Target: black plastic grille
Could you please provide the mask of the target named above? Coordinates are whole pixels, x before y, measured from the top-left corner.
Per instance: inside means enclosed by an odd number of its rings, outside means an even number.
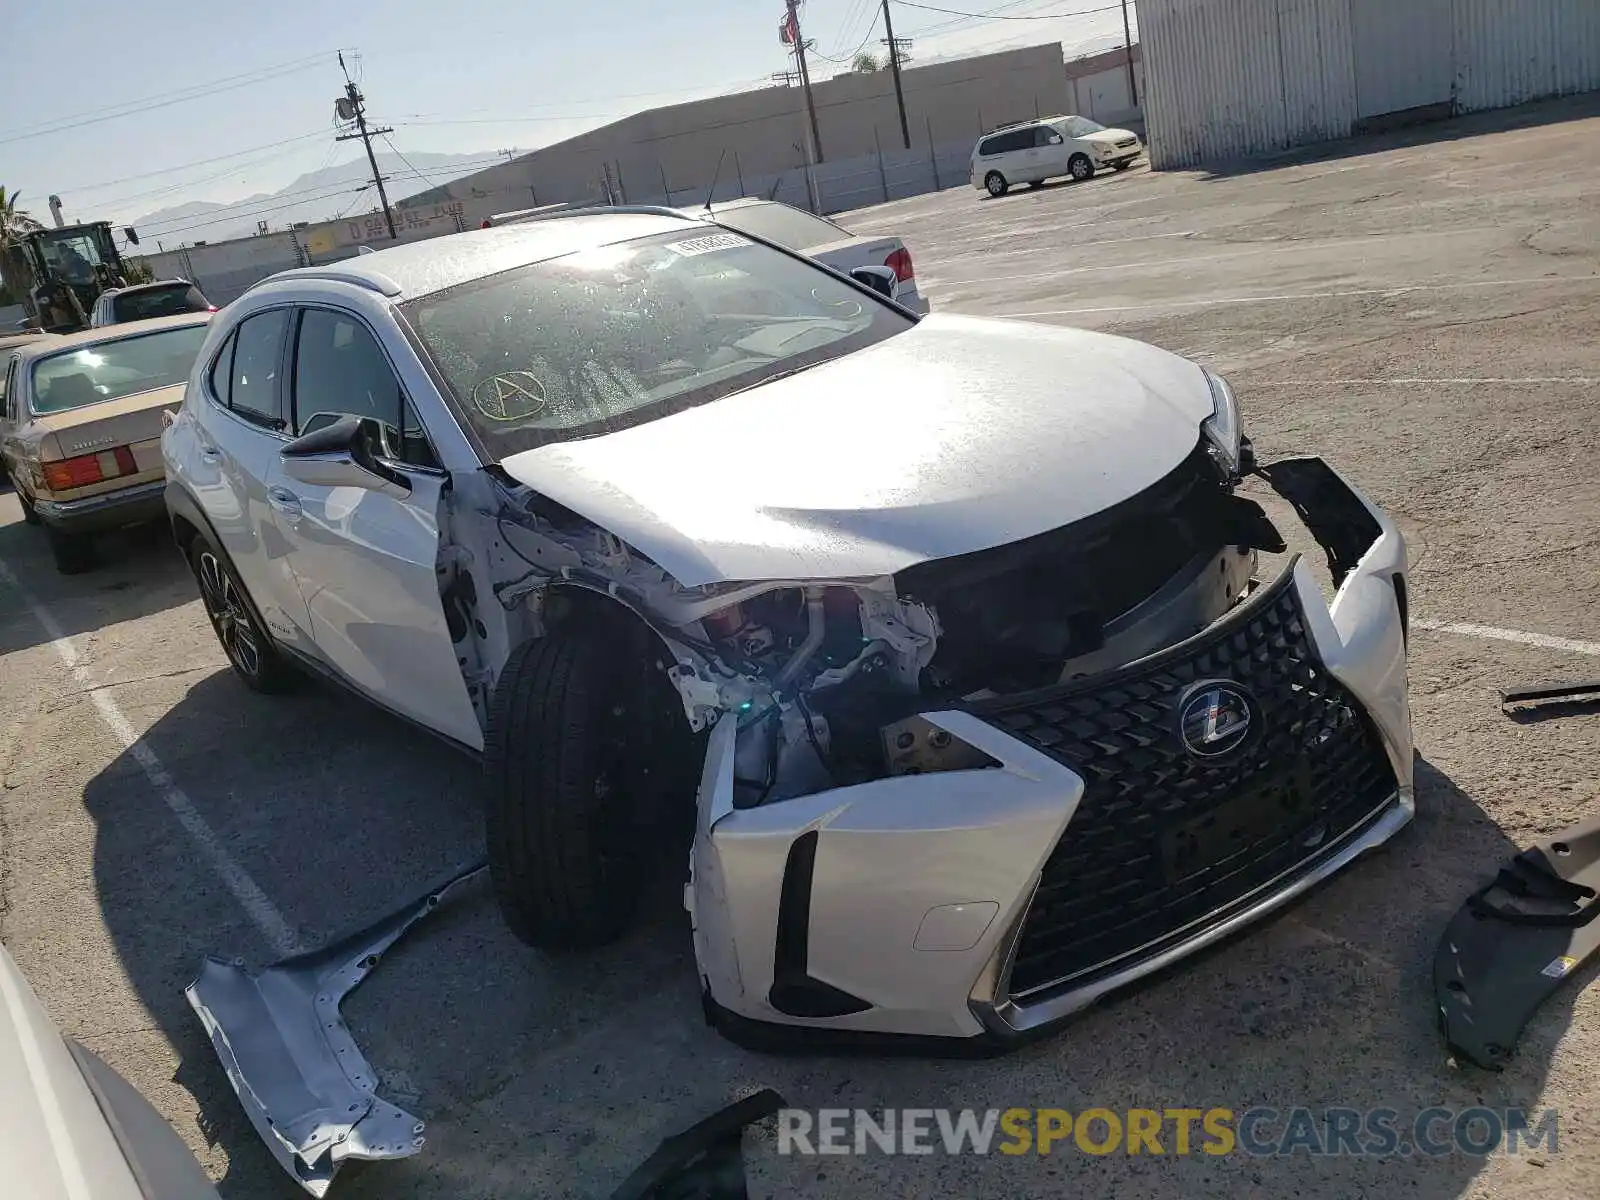
[[[1009,986],[1014,998],[1096,973],[1207,921],[1283,875],[1314,862],[1364,821],[1395,788],[1396,779],[1372,722],[1352,696],[1323,668],[1311,645],[1288,573],[1222,623],[1181,645],[1107,678],[971,706],[978,715],[1072,768],[1086,780],[1086,794],[1042,872],[1040,887],[1024,923]],[[1205,680],[1231,680],[1254,697],[1250,735],[1236,751],[1213,759],[1196,758],[1184,747],[1178,725],[1179,700],[1192,685]]]

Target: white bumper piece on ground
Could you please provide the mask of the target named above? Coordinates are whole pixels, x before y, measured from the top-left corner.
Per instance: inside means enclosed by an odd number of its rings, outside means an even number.
[[[1399,529],[1320,460],[1305,458],[1262,468],[1327,552],[1338,591],[1330,605],[1303,558],[1196,637],[1114,671],[1040,692],[925,713],[926,720],[994,758],[999,767],[887,778],[749,808],[734,807],[734,717],[726,716],[708,741],[687,899],[710,1020],[735,1040],[761,1046],[877,1041],[874,1035],[919,1035],[974,1052],[1003,1048],[1263,917],[1393,836],[1412,818],[1412,741],[1405,669],[1405,548]],[[1236,685],[1258,727],[1223,766],[1187,750],[1179,719],[1200,686]]]

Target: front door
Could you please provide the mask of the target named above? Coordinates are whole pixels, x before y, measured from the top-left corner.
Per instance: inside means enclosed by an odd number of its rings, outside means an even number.
[[[312,634],[320,656],[347,680],[385,706],[476,750],[482,747],[482,730],[466,689],[445,618],[438,585],[439,505],[447,480],[377,338],[360,318],[342,310],[306,307],[299,314],[291,378],[295,433],[306,434],[351,414],[367,422],[385,461],[406,476],[411,491],[403,498],[357,487],[312,485],[287,477],[280,461],[269,483],[268,497],[290,546],[290,561],[310,617]]]
[[[1068,174],[1068,149],[1063,135],[1056,129],[1047,125],[1041,125],[1035,129],[1037,165],[1035,177],[1041,179]]]

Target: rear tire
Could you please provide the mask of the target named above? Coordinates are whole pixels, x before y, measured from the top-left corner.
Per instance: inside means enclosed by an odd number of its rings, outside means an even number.
[[[991,171],[985,177],[984,181],[985,187],[989,195],[997,198],[1005,195],[1009,189],[1009,184],[1003,175],[997,171]]]
[[[502,671],[493,698],[485,742],[487,852],[495,895],[506,923],[521,942],[546,951],[576,951],[597,948],[618,938],[631,922],[648,878],[649,853],[673,837],[662,838],[670,756],[651,729],[653,689],[631,669],[630,639],[601,624],[559,630],[515,648]]]
[[[1076,181],[1081,182],[1091,179],[1095,173],[1094,165],[1086,155],[1079,153],[1072,156],[1068,164],[1070,176]]]
[[[198,584],[203,605],[221,647],[236,675],[252,690],[268,694],[281,693],[292,689],[299,681],[299,675],[273,644],[256,615],[256,611],[226,557],[204,533],[196,533],[188,549],[188,558]]]
[[[28,524],[37,526],[41,524],[41,520],[33,504],[27,495],[21,488],[15,488],[19,505],[21,509],[24,521]]]
[[[53,527],[46,526],[45,531],[55,565],[60,574],[73,575],[85,573],[93,569],[97,562],[94,543],[90,537],[80,534],[76,535],[65,533]]]

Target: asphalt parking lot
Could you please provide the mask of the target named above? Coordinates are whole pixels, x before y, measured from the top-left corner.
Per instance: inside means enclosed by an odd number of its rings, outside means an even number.
[[[666,1135],[762,1085],[802,1107],[1321,1108],[1557,1108],[1560,1146],[1529,1155],[1288,1158],[1124,1155],[780,1158],[769,1131],[747,1141],[752,1194],[833,1197],[964,1195],[1419,1197],[1591,1195],[1600,1165],[1600,992],[1586,968],[1536,1015],[1509,1070],[1496,1076],[1448,1064],[1433,1026],[1429,966],[1440,931],[1467,894],[1519,845],[1600,812],[1600,716],[1516,723],[1499,712],[1497,686],[1600,675],[1600,102],[1477,118],[1240,173],[1155,175],[1144,169],[987,200],[965,187],[843,217],[857,232],[899,232],[915,253],[920,284],[937,309],[1087,326],[1151,341],[1227,373],[1240,395],[1260,457],[1321,453],[1392,514],[1409,536],[1413,560],[1411,680],[1418,749],[1418,821],[1398,839],[1267,925],[1006,1058],[981,1062],[755,1056],[703,1026],[686,923],[672,893],[624,945],[583,960],[546,961],[509,937],[482,886],[423,925],[344,1006],[386,1096],[429,1122],[421,1154],[342,1175],[334,1192],[349,1197],[603,1197]],[[301,1195],[258,1144],[181,992],[208,951],[260,962],[359,924],[480,849],[475,767],[383,716],[326,689],[273,699],[247,693],[227,671],[184,565],[160,536],[119,540],[94,574],[61,578],[8,491],[0,500],[0,934],[60,1025],[110,1061],[159,1106],[233,1200]]]

